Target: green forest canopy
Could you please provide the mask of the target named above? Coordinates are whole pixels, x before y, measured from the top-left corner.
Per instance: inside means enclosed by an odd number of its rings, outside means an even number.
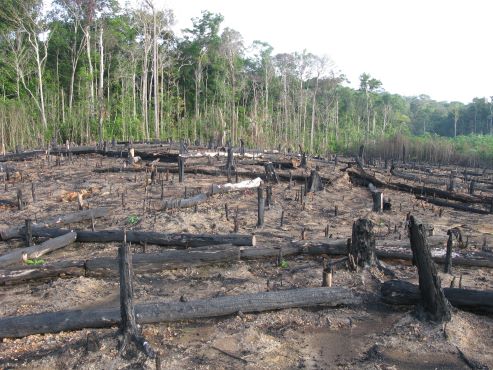
[[[81,143],[112,139],[135,140],[179,138],[237,144],[241,137],[250,145],[262,147],[302,147],[313,153],[348,149],[363,142],[370,143],[399,135],[458,137],[462,135],[488,135],[481,141],[491,148],[493,128],[493,97],[478,97],[468,104],[457,102],[438,102],[425,95],[406,97],[385,91],[383,83],[366,72],[361,75],[359,89],[348,88],[344,74],[334,69],[330,59],[305,51],[275,54],[271,45],[261,40],[245,46],[241,34],[230,28],[222,28],[223,16],[205,10],[180,37],[172,32],[173,11],[153,8],[152,2],[143,0],[137,9],[120,8],[116,0],[53,0],[53,8],[44,15],[42,0],[5,0],[0,11],[0,123],[2,147],[41,146],[51,139]],[[455,147],[465,152],[473,150],[475,140],[455,139]],[[490,149],[485,149],[479,154],[488,156]]]

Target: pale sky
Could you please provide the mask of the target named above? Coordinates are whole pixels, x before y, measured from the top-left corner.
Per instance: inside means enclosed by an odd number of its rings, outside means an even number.
[[[226,0],[154,0],[157,8],[172,8],[177,22],[175,29],[182,29],[191,25],[190,17],[199,17],[202,9],[220,13],[224,16],[223,27],[229,27],[241,32],[247,46],[254,40],[266,41],[274,47],[274,53],[306,50],[319,55],[328,55],[349,79],[354,87],[358,87],[358,76],[365,72],[382,81],[384,90],[408,96],[426,94],[437,100],[470,102],[473,98],[493,95],[493,0],[345,0],[251,0],[246,1]]]

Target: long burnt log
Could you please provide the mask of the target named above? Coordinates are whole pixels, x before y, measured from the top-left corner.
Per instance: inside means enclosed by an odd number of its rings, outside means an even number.
[[[133,254],[132,261],[134,273],[146,273],[159,272],[168,269],[186,268],[192,266],[198,266],[218,263],[235,262],[240,261],[240,249],[236,246],[228,245],[223,248],[212,248],[196,250],[170,250],[159,253],[153,253]],[[101,257],[85,261],[86,276],[95,277],[109,276],[116,275],[118,271],[118,264],[116,258],[106,257]]]
[[[102,218],[106,217],[110,214],[111,208],[104,207],[100,207],[67,214],[54,216],[38,222],[32,226],[33,230],[55,225],[71,224],[95,218]],[[5,228],[0,230],[0,240],[6,240],[23,237],[25,225],[19,226]],[[55,235],[60,237],[61,234]]]
[[[184,302],[161,302],[135,305],[136,321],[141,324],[146,324],[224,316],[234,314],[240,311],[244,313],[268,311],[291,308],[322,306],[336,307],[342,305],[352,305],[361,303],[361,299],[348,289],[336,287],[330,288],[309,288],[285,290],[214,298]],[[114,326],[120,322],[120,308],[102,308],[96,307],[91,309],[62,311],[0,318],[0,339],[9,337],[18,338],[34,334],[51,333],[89,328],[101,328]]]
[[[144,243],[165,246],[190,247],[196,247],[220,244],[231,244],[241,246],[254,246],[256,242],[255,235],[235,234],[201,234],[179,233],[162,233],[150,231],[126,231],[127,242],[138,243]],[[80,230],[75,230],[77,234],[77,242],[93,242],[97,243],[110,242],[123,242],[125,233],[121,230],[100,230],[96,231]],[[67,229],[53,228],[33,227],[32,231],[33,237],[47,237],[54,238],[68,233],[72,231]]]
[[[4,155],[0,155],[0,162],[17,161],[22,161],[35,159],[45,154],[47,152],[44,150],[33,150],[35,151],[31,151],[19,153],[7,153]]]
[[[189,167],[185,167],[185,173],[190,173],[214,176],[224,176],[228,174],[225,171],[219,168]],[[94,168],[92,172],[101,173],[138,172],[146,172],[146,167],[109,167],[107,168]],[[265,171],[250,169],[252,170],[246,170],[242,168],[238,168],[236,171],[239,177],[245,177],[254,179],[258,177],[265,181],[266,178]],[[157,166],[157,171],[164,173],[168,171],[171,173],[178,173],[178,169],[176,166],[168,167]],[[305,175],[292,173],[291,178],[293,181],[304,182],[306,177]],[[332,178],[324,176],[320,176],[324,184],[331,184],[334,180],[334,178],[338,178],[344,175],[342,172],[341,174]],[[279,179],[285,181],[289,181],[290,177],[289,173],[276,172]]]
[[[423,200],[429,203],[437,205],[443,207],[453,208],[454,209],[466,212],[480,214],[490,214],[491,212],[487,210],[475,208],[462,204],[449,202],[442,199],[438,199],[436,198],[417,195],[416,194],[416,198],[420,200]]]
[[[395,182],[386,182],[382,181],[360,169],[349,168],[347,172],[353,182],[363,186],[368,186],[369,183],[373,183],[377,187],[383,187],[394,190],[402,191],[415,194],[419,194],[437,197],[466,203],[479,204],[483,203],[488,205],[491,204],[491,199],[486,197],[481,197],[474,195],[464,194],[446,191],[440,189],[423,186],[416,186]]]
[[[444,185],[449,183],[449,179],[440,179],[442,178],[437,179],[433,178],[431,174],[430,174],[419,176],[416,175],[403,172],[394,169],[390,171],[392,175],[398,178],[401,178],[407,180],[425,184]]]
[[[493,313],[493,291],[484,291],[468,289],[450,288],[443,288],[445,296],[452,305],[461,309],[476,312]],[[419,303],[421,298],[420,295],[419,286],[402,280],[391,280],[384,283],[381,288],[382,298],[384,302],[397,305],[414,305]]]
[[[281,246],[265,247],[234,247],[230,244],[218,245],[211,247],[200,247],[184,250],[169,250],[156,254],[134,254],[134,270],[140,273],[159,271],[165,269],[172,269],[181,268],[193,265],[197,266],[216,263],[234,263],[239,260],[251,260],[277,257],[282,249],[282,256],[304,255],[347,255],[347,241],[343,239],[324,239],[320,240],[304,240]],[[116,263],[114,259],[105,257],[99,257],[85,261],[71,261],[59,262],[38,266],[20,267],[20,268],[0,270],[0,284],[16,284],[32,280],[42,280],[62,276],[68,277],[85,275],[99,277],[116,273]],[[412,260],[409,241],[391,241],[377,241],[376,256],[381,259],[398,259],[408,261]],[[458,266],[479,267],[493,267],[493,257],[478,253],[452,257],[453,264]],[[430,237],[430,245],[441,246],[446,238]],[[433,260],[438,263],[445,263],[445,256],[434,256]]]
[[[19,284],[28,281],[41,281],[61,277],[76,277],[85,275],[85,261],[62,261],[45,265],[25,266],[14,269],[10,269],[0,270],[0,285],[11,284]]]
[[[76,241],[77,235],[75,232],[71,232],[60,236],[46,241],[39,245],[35,245],[30,247],[22,248],[18,248],[13,251],[6,254],[0,256],[0,269],[13,264],[22,262],[24,253],[28,259],[38,258],[45,254],[56,250],[64,247]]]

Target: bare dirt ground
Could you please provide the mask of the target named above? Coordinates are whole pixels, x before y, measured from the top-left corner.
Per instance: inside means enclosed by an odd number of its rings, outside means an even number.
[[[354,273],[340,267],[334,274],[333,285],[346,287],[363,296],[364,303],[355,307],[292,309],[255,314],[240,313],[227,317],[143,326],[143,334],[160,356],[162,369],[287,369],[298,368],[321,369],[333,368],[362,369],[466,369],[470,367],[460,354],[460,350],[469,359],[493,369],[493,318],[457,310],[446,326],[424,323],[415,318],[412,307],[394,307],[381,303],[379,288],[386,278],[377,269]],[[114,209],[109,218],[96,220],[96,229],[126,229],[198,233],[228,233],[233,231],[233,217],[225,218],[224,205],[228,204],[231,215],[238,209],[241,233],[256,233],[258,246],[281,245],[300,238],[304,227],[307,239],[323,238],[327,223],[333,238],[349,238],[354,219],[362,217],[370,218],[376,226],[377,238],[394,239],[407,238],[405,226],[406,214],[410,212],[426,223],[434,225],[436,235],[444,235],[452,227],[459,226],[469,239],[469,249],[478,251],[484,243],[492,245],[493,215],[476,215],[445,208],[440,218],[437,207],[418,201],[410,194],[388,190],[384,194],[392,199],[393,210],[379,214],[371,212],[372,202],[368,189],[355,186],[333,164],[322,166],[321,173],[338,179],[321,192],[309,195],[304,210],[296,199],[297,185],[290,190],[286,181],[273,187],[274,204],[266,212],[265,227],[256,229],[257,191],[217,195],[195,209],[162,211],[159,206],[161,185],[150,185],[149,194],[152,198],[149,209],[143,211],[145,173],[94,173],[94,167],[119,166],[122,160],[94,155],[74,157],[73,164],[66,160],[59,167],[42,159],[8,163],[22,172],[24,181],[0,187],[0,200],[15,200],[17,186],[21,187],[29,203],[23,211],[10,207],[0,208],[0,224],[21,225],[26,218],[40,219],[77,210],[77,200],[68,201],[70,192],[86,190],[89,207],[108,206]],[[188,300],[301,287],[319,287],[322,279],[322,257],[286,257],[287,268],[277,267],[273,259],[196,267],[136,275],[134,283],[136,302]],[[0,343],[0,368],[39,369],[155,369],[156,363],[140,354],[128,360],[119,356],[117,328],[112,328],[30,336],[19,339],[4,339]],[[78,277],[0,287],[0,317],[96,306],[119,306],[119,279]],[[98,256],[116,256],[118,244],[75,243],[43,257],[46,262],[87,259]],[[184,187],[206,189],[213,183],[227,183],[226,177],[186,174],[185,184],[179,184],[177,175],[171,175],[165,186],[165,197],[183,196]],[[454,267],[453,276],[461,276],[463,288],[493,290],[493,270],[485,268]],[[398,278],[417,283],[417,270],[406,261],[386,261]],[[0,255],[22,245],[22,241],[0,242]],[[29,195],[32,181],[36,183],[37,202],[33,203]],[[449,286],[453,275],[441,273],[442,286]],[[101,347],[95,350],[88,344],[88,338],[95,338]],[[73,228],[91,228],[89,221],[69,226]],[[159,252],[162,247],[148,245],[145,252]],[[284,210],[284,226],[280,228],[280,217]],[[142,252],[142,246],[134,245],[134,252]],[[122,207],[122,192],[126,201]],[[333,214],[337,204],[338,216]]]

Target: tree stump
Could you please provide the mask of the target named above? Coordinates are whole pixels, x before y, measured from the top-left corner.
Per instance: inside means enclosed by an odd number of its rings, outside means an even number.
[[[306,154],[304,151],[301,156],[301,160],[300,167],[305,168],[307,167],[307,159]]]
[[[257,226],[259,227],[263,226],[264,222],[264,218],[265,204],[263,187],[259,185],[258,190],[258,217]]]
[[[243,139],[239,139],[240,143],[240,155],[243,156],[245,155],[245,150],[244,141]]]
[[[184,160],[182,157],[178,157],[179,176],[179,183],[181,183],[184,181],[185,177],[184,164]]]
[[[22,190],[23,189],[19,188],[17,190],[17,203],[18,209],[19,211],[24,209],[24,202],[23,197]]]
[[[266,195],[265,206],[269,208],[270,210],[270,206],[273,204],[272,197],[272,186],[266,186]]]
[[[453,236],[450,230],[448,230],[447,235],[449,235],[447,242],[446,253],[444,268],[444,272],[449,274],[451,273],[452,263],[452,254],[453,240]]]
[[[359,219],[353,223],[351,243],[348,246],[348,255],[354,260],[356,264],[362,267],[374,265],[376,261],[375,252],[375,238],[373,230],[373,224],[371,220],[365,219]]]
[[[437,272],[436,267],[432,259],[431,253],[428,247],[426,237],[426,232],[423,225],[416,220],[413,216],[410,216],[409,229],[411,247],[418,271],[420,292],[421,296],[421,309],[418,311],[422,317],[426,318],[432,321],[440,322],[449,321],[451,318],[450,305],[445,296],[441,287],[441,282]]]
[[[376,212],[381,212],[383,209],[383,193],[378,191],[374,192],[372,192],[373,206],[373,211]]]
[[[279,183],[279,179],[277,174],[276,173],[272,162],[269,162],[264,165],[265,170],[266,174],[266,181],[271,182],[273,182],[277,184]]]
[[[308,183],[307,192],[313,192],[322,191],[324,188],[320,176],[317,171],[318,170],[312,170],[310,176],[308,180]]]

